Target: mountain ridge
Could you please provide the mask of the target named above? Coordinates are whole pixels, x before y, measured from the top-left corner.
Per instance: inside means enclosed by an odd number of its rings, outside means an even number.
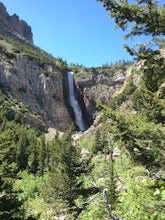
[[[33,37],[32,33],[31,28],[25,21],[21,20],[20,20],[18,15],[14,14],[11,16],[8,14],[6,8],[2,2],[0,2],[0,34],[10,37],[11,37],[19,41],[23,40],[28,42],[31,44],[33,44]]]

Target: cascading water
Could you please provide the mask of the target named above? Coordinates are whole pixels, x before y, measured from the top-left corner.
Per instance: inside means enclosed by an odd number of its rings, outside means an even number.
[[[82,111],[77,100],[75,96],[74,87],[74,81],[73,72],[68,72],[68,76],[69,92],[69,98],[70,104],[72,107],[74,112],[75,118],[75,122],[77,126],[78,126],[81,131],[85,131],[86,130],[86,126],[84,124],[82,116]]]

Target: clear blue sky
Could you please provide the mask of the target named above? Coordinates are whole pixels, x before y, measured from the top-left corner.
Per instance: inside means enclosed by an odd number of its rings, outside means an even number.
[[[124,33],[119,29],[114,30],[114,21],[108,16],[108,12],[104,9],[102,3],[98,2],[95,0],[0,0],[6,7],[9,15],[17,14],[21,19],[26,21],[32,28],[34,44],[56,57],[60,57],[68,63],[82,64],[87,67],[94,67],[101,66],[106,63],[112,63],[123,59],[128,60],[132,59],[123,47],[125,40],[123,39]]]

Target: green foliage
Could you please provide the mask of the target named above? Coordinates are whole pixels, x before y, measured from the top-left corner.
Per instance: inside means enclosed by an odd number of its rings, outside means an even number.
[[[98,196],[97,199],[91,201],[90,203],[82,212],[79,216],[79,219],[82,220],[94,220],[107,219],[107,215],[105,211],[105,207],[103,203],[99,201],[103,200],[102,199],[101,196]]]
[[[3,219],[18,219],[21,215],[21,213],[19,209],[21,204],[21,202],[19,202],[17,198],[17,194],[13,191],[13,186],[18,169],[17,164],[13,161],[15,161],[15,149],[14,136],[13,132],[9,129],[0,134],[0,185],[0,218]]]
[[[44,181],[42,177],[36,176],[26,171],[21,171],[23,172],[19,172],[17,176],[17,179],[14,184],[14,190],[18,192],[19,192],[18,197],[19,200],[23,202],[22,203],[21,209],[24,214],[24,219],[41,219],[47,217],[47,220],[51,214],[52,215],[51,211],[46,210],[47,205],[40,196],[41,191],[43,184]]]
[[[65,132],[65,133],[61,139],[59,139],[58,135],[56,136],[54,141],[52,143],[51,156],[50,160],[52,165],[51,167],[50,178],[49,187],[48,198],[47,199],[61,202],[65,206],[63,207],[68,207],[69,213],[80,212],[76,204],[76,201],[81,194],[82,186],[82,182],[81,175],[88,171],[86,171],[83,161],[81,161],[80,152],[79,148],[77,148],[73,145],[71,136],[72,134],[72,128]]]
[[[157,95],[157,93],[153,93],[146,88],[146,86],[141,83],[141,87],[137,88],[135,92],[130,96],[130,101],[131,99],[132,106],[138,113],[142,115],[149,121],[151,121],[157,123],[162,123],[162,122],[164,119],[164,114],[165,102],[164,100],[160,98],[162,93],[159,90],[160,95]]]
[[[7,219],[20,219],[20,216],[26,219],[50,219],[60,212],[62,214],[67,215],[67,219],[108,219],[105,205],[101,194],[97,187],[93,185],[89,172],[91,172],[97,184],[101,189],[106,191],[111,209],[116,216],[120,216],[126,219],[163,219],[164,194],[164,181],[160,173],[158,180],[152,180],[148,178],[146,168],[152,173],[158,174],[164,164],[164,153],[165,139],[164,129],[159,125],[146,121],[144,117],[136,116],[136,117],[112,110],[105,106],[103,108],[105,119],[109,119],[102,129],[97,131],[95,135],[85,139],[81,138],[79,147],[79,141],[72,142],[72,129],[68,130],[61,138],[57,133],[55,138],[52,143],[46,143],[44,137],[39,137],[37,133],[21,123],[19,116],[12,116],[10,103],[1,96],[1,105],[4,105],[0,112],[0,147],[1,155],[0,159],[1,165],[0,171],[2,175],[0,180],[1,186],[1,192],[0,197],[3,204],[0,214]],[[110,144],[113,151],[114,146],[119,145],[123,152],[122,156],[112,161],[108,155],[107,140],[104,130],[108,131],[113,134],[114,142]],[[90,152],[84,160],[79,152],[83,148],[94,149],[97,155],[92,158]],[[132,162],[128,155],[130,155],[125,153],[125,148],[129,151],[136,164]],[[129,88],[126,97],[130,93]],[[147,167],[144,167],[138,164],[142,164]],[[10,194],[11,201],[8,200]]]
[[[80,146],[81,149],[86,148],[87,149],[91,149],[93,145],[94,141],[94,137],[95,139],[94,135],[92,135],[88,138],[83,138],[79,140],[77,141],[79,142],[75,142]]]
[[[110,103],[110,107],[114,110],[120,108],[120,107],[123,103],[127,106],[128,104],[130,113],[132,111],[130,110],[136,111],[138,115],[140,115],[150,122],[151,121],[158,124],[162,123],[164,120],[165,115],[164,112],[165,106],[165,102],[163,98],[164,96],[164,89],[163,85],[161,88],[165,74],[164,76],[163,68],[162,70],[160,66],[161,71],[159,72],[161,73],[156,76],[156,71],[154,75],[153,73],[152,75],[152,70],[149,74],[149,68],[145,69],[145,74],[142,74],[142,77],[138,87],[136,87],[133,83],[133,79],[131,79],[120,94],[112,99]],[[153,86],[156,85],[155,87]]]
[[[21,120],[18,113],[13,110],[16,103],[10,99],[4,98],[1,92],[0,102],[1,100],[0,113],[0,175],[0,204],[1,202],[0,217],[2,219],[21,219],[25,212],[24,208],[24,201],[21,195],[23,189],[16,189],[15,184],[17,181],[18,176],[16,175],[22,170],[27,170],[36,173],[39,168],[38,161],[38,156],[40,143],[38,139],[37,133],[33,130],[24,125]]]
[[[120,194],[119,201],[119,202],[116,208],[116,214],[123,217],[123,219],[129,220],[132,219],[137,219],[139,220],[144,219],[148,220],[149,219],[158,219],[162,220],[164,215],[163,205],[159,207],[159,204],[163,201],[160,199],[155,199],[154,195],[156,190],[155,191],[154,185],[155,187],[155,181],[151,179],[148,178],[146,170],[143,166],[137,165],[134,164],[125,153],[121,157],[116,160],[116,165],[120,179],[123,179],[122,186],[120,182],[120,184],[122,187],[122,191],[124,191]]]
[[[115,19],[115,24],[124,30],[126,30],[128,26],[129,23],[131,23],[132,27],[130,32],[128,36],[146,34],[146,35],[150,34],[157,35],[165,34],[164,28],[165,16],[164,17],[165,6],[163,5],[158,4],[158,1],[153,0],[147,1],[149,0],[138,0],[131,2],[133,3],[128,3],[128,0],[118,0],[120,1],[112,0],[98,0],[102,2],[103,2],[104,6],[106,10],[110,11],[110,16]]]
[[[107,124],[106,127],[112,132],[113,132],[115,127],[115,131],[114,135],[122,140],[125,145],[125,147],[129,150],[131,154],[134,159],[140,161],[148,167],[159,167],[164,165],[163,159],[164,155],[165,137],[165,132],[161,126],[162,125],[157,125],[153,123],[145,121],[145,119],[139,116],[127,115],[123,113],[119,112],[115,112],[110,109],[109,108],[104,106],[104,114],[106,118],[111,118],[112,121],[111,124]]]
[[[47,153],[46,155],[47,148],[46,150],[46,145],[44,136],[43,135],[40,139],[40,144],[38,150],[36,149],[34,154],[35,160],[35,164],[34,164],[37,169],[37,165],[38,165],[38,169],[39,175],[43,176],[46,165]]]
[[[63,61],[62,58],[58,58],[55,63],[56,65],[61,71],[65,72],[69,70],[69,68],[66,61]]]
[[[41,182],[41,177],[37,177],[32,174],[30,174],[25,170],[23,171],[18,173],[18,179],[15,181],[14,188],[16,191],[20,191],[19,198],[25,200],[35,198],[39,193],[39,186],[41,185],[42,181]]]
[[[22,170],[26,169],[28,162],[29,151],[28,153],[27,150],[29,143],[28,139],[24,131],[21,131],[20,137],[17,145],[17,163],[20,170]]]
[[[147,59],[144,64],[144,65],[148,67],[149,68],[144,69],[144,76],[143,76],[145,84],[146,84],[147,89],[153,92],[157,92],[160,86],[165,80],[165,75],[164,71],[165,67],[165,59],[158,54],[158,55],[147,57]]]
[[[130,61],[120,60],[113,63],[109,63],[111,64],[107,63],[102,65],[102,67],[98,67],[94,68],[93,67],[89,68],[73,66],[70,67],[73,72],[78,75],[80,72],[81,76],[82,74],[87,75],[92,75],[94,77],[99,75],[102,74],[106,76],[110,73],[112,73],[112,74],[120,70],[121,71],[126,71],[128,67],[130,67],[131,64],[133,64],[133,61]]]
[[[114,109],[118,108],[122,103],[128,101],[130,98],[133,93],[134,95],[134,90],[135,92],[136,88],[133,83],[133,79],[130,79],[129,83],[128,83],[123,92],[118,95],[119,96],[114,97],[110,103],[111,108]]]
[[[102,188],[106,188],[107,194],[109,194],[109,198],[111,209],[113,206],[113,212],[116,216],[120,216],[124,219],[128,220],[139,219],[137,220],[145,219],[147,220],[152,219],[157,219],[163,220],[164,216],[164,180],[159,180],[158,182],[153,179],[149,178],[146,168],[138,163],[133,162],[128,153],[125,149],[122,149],[122,152],[120,156],[114,159],[113,168],[111,163],[109,163],[109,157],[105,154],[106,155],[101,154],[98,156],[93,158],[92,161],[94,165],[92,172],[95,180]],[[78,219],[86,219],[90,220],[95,219],[109,219],[105,210],[105,206],[103,203],[101,195],[97,194],[95,196],[91,196],[88,200],[89,202],[80,214]],[[112,148],[117,145],[119,148],[119,142],[111,143]],[[113,198],[118,198],[115,202],[113,205]],[[122,148],[126,145],[121,143],[120,142]],[[117,193],[115,197],[113,197],[114,193]],[[115,128],[114,135],[117,131]]]
[[[108,201],[110,205],[112,210],[114,210],[118,201],[118,195],[119,193],[117,189],[117,177],[115,172],[114,161],[112,160],[110,161],[108,161],[106,165],[104,176],[106,177],[105,179],[106,191],[108,199]]]
[[[94,140],[92,144],[91,151],[92,154],[97,154],[98,152],[102,152],[104,149],[106,143],[106,139],[104,133],[98,130],[97,129],[94,137]]]
[[[106,69],[110,71],[110,70],[113,71],[121,70],[125,71],[132,63],[133,65],[133,61],[119,60],[114,63],[111,62],[110,65],[108,62],[102,65],[102,69],[106,70]],[[100,69],[99,67],[96,69]]]

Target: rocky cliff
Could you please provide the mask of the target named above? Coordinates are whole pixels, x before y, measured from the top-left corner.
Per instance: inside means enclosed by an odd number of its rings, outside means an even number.
[[[45,124],[50,127],[55,127],[61,130],[63,130],[72,122],[65,104],[65,99],[63,89],[64,74],[58,70],[55,66],[51,65],[46,65],[43,67],[40,66],[40,59],[32,59],[28,56],[19,54],[12,59],[6,59],[6,56],[2,53],[0,53],[0,81],[1,87],[6,95],[11,98],[15,99],[20,102],[24,105],[29,107],[29,110],[41,116],[42,119]]]
[[[33,43],[33,38],[31,28],[25,21],[19,19],[19,17],[15,14],[11,16],[7,13],[5,6],[0,2],[0,34],[10,37],[11,37],[19,41],[28,41],[29,43]]]
[[[105,68],[87,69],[76,74],[75,75],[75,79],[78,87],[83,96],[85,104],[89,113],[95,117],[96,114],[98,109],[97,106],[97,102],[99,102],[106,105],[112,100],[112,98],[120,92],[127,80],[132,74],[132,68],[125,68],[115,69],[108,67],[110,68]]]

